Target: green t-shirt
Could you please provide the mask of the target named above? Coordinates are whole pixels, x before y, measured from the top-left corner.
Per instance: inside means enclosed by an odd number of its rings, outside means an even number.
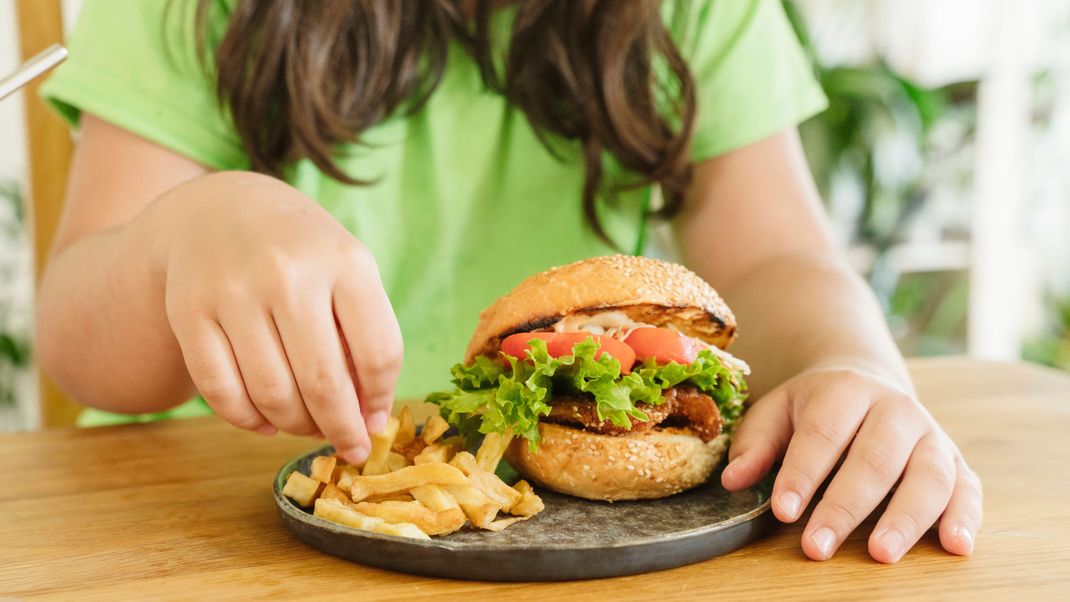
[[[575,145],[564,145],[564,157],[556,158],[541,144],[522,113],[485,88],[475,62],[458,46],[451,49],[445,76],[427,104],[414,116],[389,118],[363,134],[368,145],[345,147],[340,165],[352,176],[376,181],[373,185],[354,187],[331,180],[305,159],[288,168],[285,180],[321,204],[372,251],[402,329],[406,353],[397,392],[398,398],[414,398],[448,385],[449,366],[461,358],[481,309],[529,274],[586,257],[613,252],[584,225],[580,205],[584,171]],[[193,0],[87,0],[69,44],[71,58],[47,81],[42,94],[74,125],[83,110],[214,169],[247,169],[250,163],[233,127],[197,61],[190,16]],[[697,83],[698,116],[693,143],[693,160],[701,161],[765,138],[825,108],[825,99],[777,0],[698,0],[690,3],[688,18],[667,20]],[[642,204],[651,191],[638,189],[602,206],[606,228],[623,249],[635,245]],[[507,37],[513,12],[505,8],[496,15],[496,31]],[[121,420],[98,412],[86,412],[82,424]],[[182,416],[209,412],[200,401],[177,409]]]

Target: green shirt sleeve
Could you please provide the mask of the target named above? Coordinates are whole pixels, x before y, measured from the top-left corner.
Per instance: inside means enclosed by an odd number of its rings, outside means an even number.
[[[68,42],[70,55],[67,62],[58,68],[42,88],[42,95],[73,125],[77,125],[81,112],[87,112],[214,169],[244,169],[249,162],[234,128],[214,92],[214,86],[199,61],[193,25],[195,1],[189,0],[86,0],[75,29]]]
[[[695,79],[698,110],[691,156],[694,161],[701,161],[756,142],[803,121],[826,108],[827,102],[779,0],[708,0],[704,2],[688,3],[689,11],[678,43]]]

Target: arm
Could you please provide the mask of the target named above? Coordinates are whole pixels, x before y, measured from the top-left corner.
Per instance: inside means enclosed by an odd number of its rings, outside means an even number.
[[[820,366],[865,368],[880,374],[905,391],[912,391],[912,384],[876,300],[861,278],[851,270],[833,243],[825,221],[823,208],[793,130],[698,166],[687,211],[679,220],[679,234],[686,261],[695,271],[717,287],[737,316],[741,333],[733,350],[755,367],[749,381],[756,397],[804,370]]]
[[[272,178],[244,172],[209,174],[207,168],[86,114],[56,244],[41,285],[36,323],[40,361],[65,389],[81,402],[112,411],[134,413],[166,409],[200,392],[218,415],[240,427],[268,434],[278,430],[307,435],[325,434],[352,462],[360,462],[369,450],[368,428],[374,431],[386,423],[401,359],[400,332],[369,252],[323,209],[296,190]]]
[[[897,490],[869,540],[870,555],[883,562],[895,562],[939,519],[942,546],[953,553],[968,554],[981,519],[981,486],[955,446],[916,399],[911,381],[871,291],[848,267],[833,244],[794,129],[698,165],[686,210],[676,222],[685,260],[702,276],[717,286],[740,319],[740,339],[733,351],[751,363],[754,402],[735,435],[722,481],[729,490],[751,486],[782,459],[773,494],[773,511],[783,522],[797,521],[821,484],[845,458],[803,530],[802,548],[811,559],[826,560],[902,478]]]

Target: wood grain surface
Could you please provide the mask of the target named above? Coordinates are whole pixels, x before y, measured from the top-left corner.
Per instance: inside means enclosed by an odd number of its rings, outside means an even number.
[[[952,435],[984,480],[986,515],[974,557],[960,558],[943,553],[932,533],[897,565],[881,566],[867,557],[865,539],[872,522],[848,540],[834,559],[823,563],[807,561],[798,549],[801,525],[784,526],[740,551],[702,563],[659,573],[594,581],[544,584],[500,584],[428,579],[363,567],[330,557],[304,546],[280,526],[271,498],[272,475],[284,461],[319,443],[286,436],[267,438],[238,431],[213,418],[84,430],[64,429],[0,436],[0,595],[20,599],[101,599],[148,598],[213,599],[286,598],[367,600],[458,599],[792,599],[1058,599],[1070,590],[1070,377],[1037,367],[950,359],[911,361],[911,368],[924,401]]]

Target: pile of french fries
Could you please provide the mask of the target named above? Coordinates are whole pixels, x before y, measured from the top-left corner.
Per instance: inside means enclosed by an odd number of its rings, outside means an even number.
[[[498,531],[541,512],[545,505],[524,479],[510,487],[494,473],[512,438],[511,433],[486,435],[475,455],[465,450],[462,437],[443,437],[449,426],[439,415],[430,416],[418,437],[411,413],[407,407],[379,433],[372,436],[372,450],[363,466],[344,464],[338,456],[319,456],[313,459],[309,476],[294,470],[288,477],[282,493],[304,508],[312,508],[315,516],[354,528],[392,535],[423,539],[455,532],[469,522],[477,528]],[[498,519],[499,511],[512,516]]]

